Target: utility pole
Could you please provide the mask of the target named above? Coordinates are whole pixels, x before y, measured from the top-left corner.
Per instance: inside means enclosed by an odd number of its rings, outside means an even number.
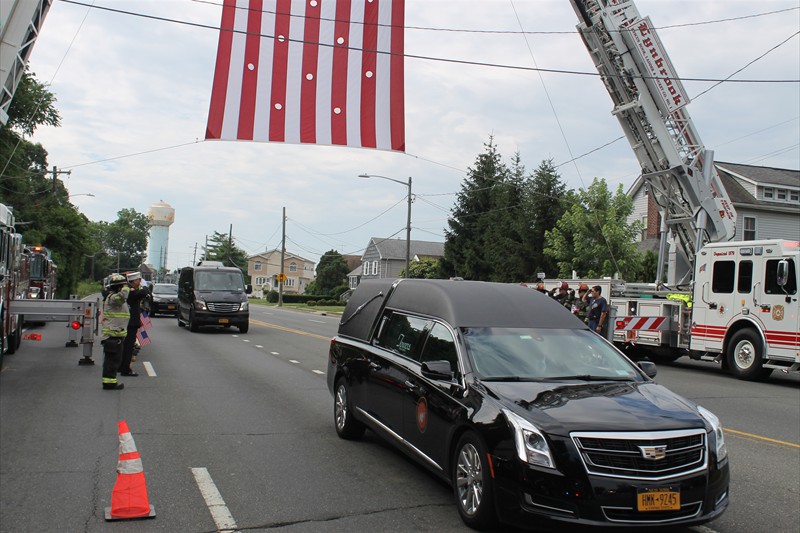
[[[194,248],[194,252],[192,264],[195,265],[196,265],[196,259],[197,247],[198,243],[196,241]]]
[[[227,254],[228,259],[232,264],[227,266],[236,266],[232,258],[232,224],[230,224],[229,229],[229,238]]]
[[[68,171],[58,170],[54,164],[52,171],[52,191],[54,195],[57,190],[57,177],[61,174],[65,174],[70,175],[72,170]]]
[[[285,224],[286,218],[285,214],[287,208],[283,207],[282,212],[282,230],[281,253],[280,269],[279,280],[279,295],[278,306],[282,308],[283,300],[283,289],[285,277],[284,271],[285,251]]]

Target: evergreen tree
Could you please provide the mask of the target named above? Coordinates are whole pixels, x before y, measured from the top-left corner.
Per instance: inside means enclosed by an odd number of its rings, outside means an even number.
[[[544,253],[546,232],[555,228],[557,222],[563,215],[573,199],[571,194],[566,194],[566,186],[562,181],[551,159],[542,161],[534,173],[531,183],[525,216],[530,226],[529,240],[525,243],[531,257],[528,273],[528,278],[532,282],[538,272],[543,272],[548,276],[552,277],[556,275],[557,269],[555,261]]]
[[[468,174],[456,198],[456,204],[448,221],[449,228],[446,232],[444,249],[445,253],[442,263],[443,271],[449,276],[457,276],[473,280],[488,280],[493,278],[493,265],[486,247],[489,234],[497,235],[500,230],[492,231],[493,218],[492,211],[496,208],[495,201],[503,195],[494,191],[496,185],[505,181],[508,175],[508,170],[502,161],[491,137],[485,146],[485,151],[477,157],[474,168],[468,169]]]
[[[627,223],[627,219],[633,208],[631,199],[619,185],[616,193],[612,195],[603,179],[595,179],[587,191],[580,189],[576,195],[576,200],[568,209],[552,230],[546,232],[544,253],[557,263],[557,277],[569,277],[574,269],[580,277],[594,278],[617,275],[633,277],[641,270],[641,256],[636,249],[636,239],[641,231],[641,222]]]

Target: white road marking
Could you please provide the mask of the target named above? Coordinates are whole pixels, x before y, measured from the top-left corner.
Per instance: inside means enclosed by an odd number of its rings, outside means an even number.
[[[273,352],[275,351],[271,352],[270,353],[270,354],[275,355],[279,355],[279,352]]]
[[[251,341],[247,339],[243,339],[243,342],[245,342],[249,343]]]
[[[316,323],[324,324],[328,323],[325,321],[315,320],[311,320],[311,319],[308,321]]]
[[[299,364],[299,361],[295,360],[289,360],[289,362],[295,364]]]
[[[151,363],[146,361],[142,363],[145,368],[145,370],[150,377],[155,377],[156,373]]]
[[[263,346],[261,345],[256,345],[257,348],[263,348]]]
[[[313,369],[315,370],[311,370],[315,373],[320,375],[324,375],[326,373],[324,372],[319,370]]]
[[[215,523],[217,527],[217,532],[234,533],[238,533],[236,523],[206,468],[190,468],[193,474],[197,484]]]
[[[233,338],[237,338],[240,336],[238,335],[235,334],[231,335]]]

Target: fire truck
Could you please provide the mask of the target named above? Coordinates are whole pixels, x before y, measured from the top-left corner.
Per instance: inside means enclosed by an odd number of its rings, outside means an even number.
[[[6,353],[13,353],[19,348],[22,336],[23,319],[20,315],[12,314],[10,308],[11,302],[21,296],[20,287],[27,288],[25,277],[27,268],[27,260],[24,256],[21,235],[15,232],[15,221],[13,211],[4,204],[0,204],[0,330],[0,357]]]
[[[40,246],[33,246],[26,249],[30,259],[29,276],[29,284],[27,293],[25,297],[28,299],[53,299],[55,295],[57,280],[57,267],[51,256],[50,252],[46,247]]]
[[[617,118],[642,169],[642,177],[661,214],[659,258],[655,284],[636,285],[607,281],[609,300],[616,317],[610,317],[609,338],[628,347],[633,346],[658,360],[673,360],[685,355],[718,363],[742,380],[764,379],[774,370],[800,371],[800,309],[798,302],[800,243],[776,240],[734,242],[736,211],[713,165],[713,152],[705,148],[686,107],[690,101],[650,19],[639,14],[633,0],[570,0],[579,21],[577,28],[613,102],[612,114]]]

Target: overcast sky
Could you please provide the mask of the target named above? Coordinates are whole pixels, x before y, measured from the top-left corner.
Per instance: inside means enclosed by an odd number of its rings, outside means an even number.
[[[112,12],[55,0],[30,58],[30,70],[55,93],[63,126],[39,128],[33,138],[49,151],[49,163],[72,173],[62,176],[75,204],[91,220],[113,221],[123,207],[144,213],[159,199],[175,207],[175,221],[170,230],[168,268],[189,265],[209,234],[232,230],[236,244],[250,255],[281,246],[281,209],[286,207],[286,250],[316,262],[327,249],[360,256],[372,236],[405,238],[406,187],[380,179],[358,179],[363,172],[404,181],[413,177],[412,240],[444,241],[447,217],[465,176],[491,135],[507,163],[517,150],[529,172],[551,157],[569,188],[587,188],[595,176],[627,189],[638,176],[639,165],[625,139],[598,150],[623,134],[611,112],[611,100],[598,77],[462,64],[461,61],[595,73],[575,26],[578,21],[568,0],[406,0],[405,54],[450,60],[405,59],[406,154],[344,147],[204,140],[219,31],[177,22],[219,27],[222,0],[85,1],[89,3],[173,21]],[[637,0],[640,13],[651,18],[680,77],[723,79],[764,55],[731,79],[800,80],[800,1],[757,0]],[[714,150],[716,161],[800,169],[800,83],[724,83],[701,95],[714,83],[685,81],[692,102],[687,108],[707,148]],[[573,163],[569,160],[598,149]]]

